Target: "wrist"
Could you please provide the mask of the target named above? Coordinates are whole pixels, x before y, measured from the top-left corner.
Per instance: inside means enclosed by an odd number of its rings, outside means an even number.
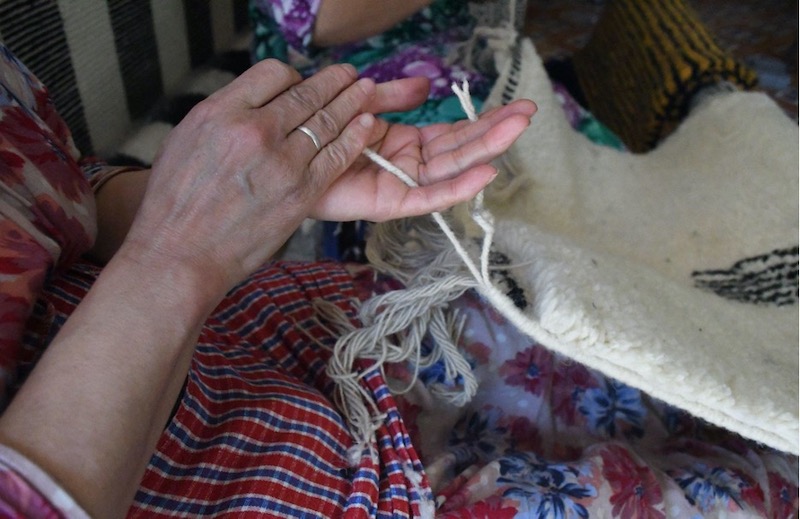
[[[143,199],[150,174],[150,170],[141,170],[118,168],[110,170],[109,174],[102,177],[93,186],[95,194],[97,213],[98,233],[96,241],[89,255],[95,260],[104,264],[115,254],[125,239]]]
[[[157,298],[156,305],[180,314],[183,322],[187,324],[194,322],[201,324],[230,288],[230,282],[226,277],[198,261],[191,258],[176,258],[154,252],[144,252],[135,245],[126,242],[103,270],[100,280],[114,278],[114,284],[126,285],[132,296],[136,294],[145,305],[149,298]],[[133,300],[126,293],[125,302]]]

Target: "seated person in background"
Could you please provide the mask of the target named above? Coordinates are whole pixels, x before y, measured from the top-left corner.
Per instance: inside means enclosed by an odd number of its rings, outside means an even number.
[[[405,433],[398,417],[383,432],[379,455],[351,466],[344,456],[352,441],[332,400],[332,384],[325,374],[327,348],[337,338],[316,321],[311,301],[324,298],[349,312],[357,281],[340,264],[278,265],[266,263],[305,217],[378,220],[439,210],[474,196],[496,173],[487,163],[505,150],[528,125],[536,105],[524,100],[484,115],[478,123],[414,127],[388,124],[372,114],[415,107],[425,98],[425,82],[410,80],[377,86],[370,80],[357,81],[355,70],[347,65],[330,66],[305,80],[294,70],[274,60],[261,62],[193,109],[165,142],[150,171],[115,170],[79,155],[44,86],[4,46],[0,45],[0,292],[3,322],[0,330],[4,407],[0,422],[0,511],[12,517],[98,517],[238,514],[335,517],[345,510],[414,512],[427,493],[414,449],[391,442]],[[367,145],[395,162],[423,186],[413,190],[360,156]],[[396,491],[414,473],[420,478],[398,498]],[[386,392],[383,382],[374,378],[369,389]],[[304,125],[316,139],[296,129]]]

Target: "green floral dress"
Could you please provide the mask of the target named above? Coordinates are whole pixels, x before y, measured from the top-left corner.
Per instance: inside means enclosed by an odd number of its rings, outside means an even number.
[[[465,115],[451,89],[452,82],[460,83],[465,79],[469,82],[475,105],[478,110],[488,93],[494,78],[493,71],[470,69],[452,59],[457,53],[461,45],[471,37],[475,23],[468,10],[468,3],[461,0],[438,0],[384,33],[356,43],[324,49],[314,47],[311,41],[311,34],[319,6],[319,0],[253,0],[249,6],[254,27],[253,59],[277,58],[292,65],[306,77],[327,64],[346,62],[354,65],[363,77],[369,77],[379,82],[408,77],[425,76],[431,81],[430,97],[424,105],[411,112],[389,114],[385,117],[393,122],[419,125],[434,122],[452,122],[463,119]]]

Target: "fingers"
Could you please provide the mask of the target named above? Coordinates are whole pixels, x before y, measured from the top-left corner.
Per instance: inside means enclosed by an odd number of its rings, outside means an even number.
[[[292,129],[287,136],[288,145],[297,149],[303,150],[303,158],[309,161],[320,152],[325,150],[326,146],[340,136],[342,131],[363,109],[375,95],[375,83],[369,79],[361,79],[345,89],[324,106],[317,110],[307,119],[301,122],[302,126],[308,129],[308,133]],[[312,137],[318,138],[316,143]]]
[[[492,160],[507,150],[529,125],[532,116],[536,109],[535,104],[529,101],[519,101],[493,110],[485,114],[476,122],[452,125],[449,132],[440,127],[429,128],[423,135],[424,142],[423,151],[423,165],[420,169],[419,183],[430,184],[437,181],[450,178],[472,167]]]
[[[308,182],[315,185],[311,189],[324,190],[329,185],[355,161],[360,157],[361,153],[367,145],[375,120],[374,115],[367,113],[363,113],[348,124],[338,137],[334,139],[315,156],[309,165]]]
[[[408,189],[391,218],[395,218],[421,215],[444,210],[462,202],[472,199],[496,177],[497,171],[490,165],[480,165],[463,172],[458,177],[441,181],[431,185]]]
[[[529,100],[521,99],[489,110],[479,115],[479,120],[474,122],[465,119],[452,124],[435,124],[421,128],[423,139],[427,144],[426,149],[433,154],[437,154],[452,150],[480,136],[490,127],[497,124],[507,118],[518,114],[530,119],[535,113],[537,109],[536,104]]]
[[[325,129],[325,125],[336,126],[325,111],[317,119],[319,124],[306,124],[310,119],[321,110],[326,109],[329,104],[357,81],[357,74],[354,67],[350,65],[334,65],[325,68],[319,72],[301,82],[294,84],[272,100],[264,109],[276,121],[287,135],[298,126],[302,124],[307,126],[320,136]],[[368,97],[374,95],[374,90],[362,92],[361,104],[358,111],[353,111],[351,118],[357,114],[366,103]],[[339,132],[345,125],[338,127]],[[363,90],[365,83],[360,83]],[[350,91],[351,95],[358,91]]]
[[[375,114],[390,112],[397,112],[411,110],[421,105],[428,98],[430,87],[430,82],[427,78],[421,77],[410,77],[386,82],[378,84],[375,97],[371,103],[367,106],[366,111]]]
[[[301,75],[293,68],[275,59],[268,59],[255,64],[230,83],[209,96],[209,100],[219,99],[230,107],[241,109],[261,107],[289,88],[302,80]]]
[[[376,222],[427,214],[436,211],[442,211],[457,204],[474,198],[497,174],[496,170],[488,165],[481,165],[466,171],[457,177],[426,186],[410,188],[396,179],[391,180],[391,188],[378,189],[366,179],[359,179],[365,184],[360,191],[368,194],[374,188],[378,194],[374,204],[369,208],[361,207],[351,211],[346,208],[337,210],[337,219],[348,220],[361,218]]]

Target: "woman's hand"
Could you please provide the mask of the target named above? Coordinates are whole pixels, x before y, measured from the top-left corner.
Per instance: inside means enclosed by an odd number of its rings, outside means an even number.
[[[96,194],[96,200],[98,224],[98,237],[91,253],[93,260],[105,265],[120,248],[129,232],[143,200],[151,174],[151,169],[129,171],[115,176],[108,180]],[[378,113],[385,111],[402,111],[416,107],[427,98],[429,90],[428,80],[423,78],[408,78],[377,85],[375,96],[366,108],[367,112]]]
[[[478,165],[501,152],[527,126],[533,104],[522,103],[503,108],[476,123],[436,126],[424,130],[376,122],[370,112],[408,108],[424,100],[425,85],[413,79],[376,88],[372,81],[357,81],[353,67],[335,65],[304,81],[295,71],[276,61],[263,61],[199,105],[173,131],[154,162],[141,205],[124,242],[48,348],[0,420],[0,442],[19,451],[59,482],[93,517],[124,517],[188,370],[203,322],[225,292],[273,254],[307,215],[381,219],[432,210],[467,197],[491,179],[491,167]],[[358,157],[369,142],[426,186],[412,191]],[[296,127],[308,126],[320,138],[322,149]],[[135,185],[148,174],[136,175]]]
[[[119,255],[160,268],[178,265],[202,272],[210,287],[220,295],[270,258],[307,216],[335,220],[364,219],[376,221],[431,212],[471,198],[492,179],[496,171],[486,163],[505,151],[528,125],[536,107],[531,101],[519,101],[485,114],[478,122],[434,125],[421,129],[377,121],[370,113],[410,109],[426,99],[428,81],[417,78],[398,81],[376,87],[370,80],[356,81],[355,69],[346,65],[334,65],[303,81],[294,70],[274,60],[261,62],[191,111],[172,133],[155,159],[145,198]],[[368,144],[419,182],[422,187],[411,189],[360,155]],[[302,124],[308,127],[322,140],[320,151],[309,136],[295,129]]]
[[[378,221],[423,214],[443,209],[472,198],[496,176],[496,172],[489,162],[504,152],[528,126],[537,106],[532,101],[519,100],[485,113],[474,123],[467,120],[452,124],[437,124],[421,128],[403,125],[389,125],[380,119],[376,122],[370,142],[370,147],[414,179],[421,187],[411,188],[390,173],[363,156],[342,174],[314,207],[312,214],[316,218],[340,221],[359,219]],[[380,97],[379,101],[385,102],[392,98]]]
[[[155,159],[146,194],[130,231],[118,254],[140,262],[152,263],[159,267],[176,264],[204,272],[212,288],[221,294],[267,260],[287,239],[330,185],[359,155],[373,133],[374,117],[364,111],[374,101],[376,89],[372,80],[357,80],[356,71],[348,65],[334,65],[303,81],[295,70],[273,59],[257,64],[233,82],[196,106],[172,132]],[[295,129],[302,124],[309,128],[321,139],[322,149],[318,151],[309,136]]]

